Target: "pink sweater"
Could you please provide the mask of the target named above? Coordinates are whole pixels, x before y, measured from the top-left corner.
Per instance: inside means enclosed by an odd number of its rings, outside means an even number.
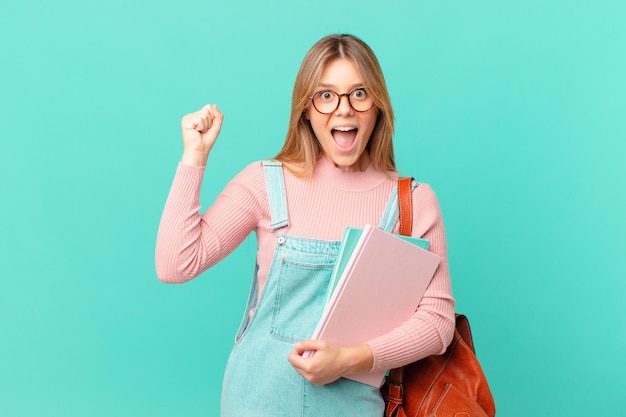
[[[270,217],[262,166],[259,161],[248,166],[228,184],[212,206],[200,215],[199,195],[205,169],[179,164],[162,216],[156,244],[156,268],[159,279],[169,283],[181,283],[196,277],[231,253],[252,231],[256,232],[258,244],[257,261],[258,265],[259,295],[263,289],[274,253],[276,232],[270,232]],[[324,158],[320,158],[310,179],[299,178],[284,170],[290,224],[278,232],[300,237],[336,241],[341,239],[346,226],[361,227],[368,223],[377,226],[398,174],[384,172],[371,165],[365,172],[345,172],[335,167]],[[414,211],[413,235],[430,240],[429,250],[441,256],[442,260],[416,312],[411,319],[391,332],[368,342],[374,354],[373,370],[391,369],[430,355],[443,353],[452,338],[454,326],[454,308],[448,266],[445,233],[441,213],[435,194],[427,184],[420,184],[413,193]]]

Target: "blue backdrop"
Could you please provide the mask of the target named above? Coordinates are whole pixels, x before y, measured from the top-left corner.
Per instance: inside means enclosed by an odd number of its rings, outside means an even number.
[[[229,258],[196,280],[181,286],[167,286],[156,280],[153,263],[154,242],[160,215],[181,151],[179,118],[209,102],[217,102],[225,115],[224,129],[211,158],[203,190],[203,206],[208,206],[228,180],[251,161],[273,156],[282,145],[288,121],[291,90],[301,58],[315,41],[328,33],[347,32],[362,37],[377,52],[387,79],[397,117],[396,150],[400,172],[431,184],[439,196],[447,228],[453,284],[459,310],[471,318],[478,354],[493,389],[499,416],[624,416],[626,360],[626,265],[623,240],[626,235],[626,81],[626,3],[617,0],[500,2],[348,1],[287,2],[116,0],[104,2],[23,0],[0,5],[0,417],[66,416],[217,416],[222,372],[244,306],[254,262],[255,244],[250,238]]]

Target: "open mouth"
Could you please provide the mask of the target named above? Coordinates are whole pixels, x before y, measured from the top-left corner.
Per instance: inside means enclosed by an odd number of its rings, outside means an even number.
[[[357,127],[336,127],[331,130],[331,134],[336,145],[340,149],[338,150],[347,151],[351,150],[356,142],[356,139],[358,131]]]

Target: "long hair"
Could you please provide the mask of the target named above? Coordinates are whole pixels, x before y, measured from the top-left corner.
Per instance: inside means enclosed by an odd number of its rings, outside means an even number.
[[[371,163],[381,169],[396,172],[392,138],[394,127],[394,117],[390,99],[380,65],[374,53],[366,43],[353,35],[341,34],[327,36],[318,41],[308,52],[304,58],[297,75],[293,89],[290,121],[284,145],[275,159],[285,163],[292,172],[299,176],[310,177],[321,152],[321,147],[306,116],[307,108],[312,104],[310,98],[318,84],[325,66],[331,61],[338,58],[349,59],[354,63],[363,80],[363,84],[373,99],[378,111],[376,123],[366,148],[369,153]]]

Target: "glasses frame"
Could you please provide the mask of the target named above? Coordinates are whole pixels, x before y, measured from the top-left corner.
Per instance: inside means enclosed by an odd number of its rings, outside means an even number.
[[[309,98],[313,106],[318,113],[326,115],[334,113],[338,109],[341,104],[342,97],[347,97],[350,107],[355,111],[360,113],[369,111],[373,108],[375,104],[373,99],[371,105],[368,109],[364,110],[357,110],[352,104],[350,98],[354,92],[360,90],[364,90],[367,94],[367,89],[364,87],[358,87],[347,93],[341,94],[335,91],[330,89],[326,89],[316,92],[311,96]],[[338,98],[336,107],[332,111],[328,112],[323,112],[318,109],[315,105],[314,98],[320,94],[325,92],[331,92],[335,94]]]

